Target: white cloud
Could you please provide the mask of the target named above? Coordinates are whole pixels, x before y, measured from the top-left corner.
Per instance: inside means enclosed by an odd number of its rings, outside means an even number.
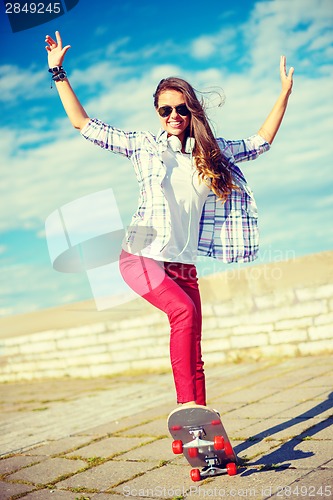
[[[56,304],[63,304],[91,298],[91,294],[88,280],[85,274],[68,274],[56,273],[51,266],[47,267],[23,263],[6,266],[1,269],[0,284],[0,317],[21,313],[35,311],[47,307],[52,307]]]
[[[113,55],[119,51],[119,49],[127,45],[130,41],[131,40],[129,36],[119,39],[114,41],[107,46],[106,49],[105,53],[106,57],[111,57],[109,56]]]
[[[237,138],[253,133],[259,128],[279,90],[278,60],[275,56],[275,45],[280,47],[288,32],[302,23],[308,22],[306,29],[294,34],[292,46],[296,49],[305,44],[311,45],[311,40],[319,40],[320,31],[327,23],[327,11],[328,2],[322,1],[318,8],[311,2],[288,2],[288,10],[282,1],[257,3],[248,22],[235,29],[225,27],[216,34],[202,36],[193,40],[190,50],[198,57],[216,50],[233,52],[238,32],[252,37],[246,57],[251,56],[254,61],[252,68],[246,76],[233,72],[233,67],[220,69],[213,57],[213,65],[206,69],[182,71],[180,66],[170,64],[154,66],[147,72],[141,74],[136,66],[115,64],[117,52],[127,46],[128,37],[116,41],[108,47],[109,52],[115,55],[114,59],[96,63],[83,70],[74,70],[71,76],[72,86],[96,86],[96,93],[84,104],[90,114],[125,128],[148,128],[156,130],[158,126],[152,104],[152,94],[159,79],[171,74],[182,74],[200,88],[219,85],[225,90],[227,99],[224,108],[210,111],[219,134]],[[5,208],[1,215],[0,223],[3,228],[33,221],[42,220],[50,209],[94,189],[100,189],[103,185],[115,182],[119,170],[130,172],[130,168],[123,160],[92,147],[79,138],[65,119],[56,122],[51,129],[42,128],[26,130],[1,130],[3,165],[11,165],[6,171],[3,187],[2,198]],[[312,79],[298,76],[296,59],[295,87],[282,131],[284,145],[288,149],[288,136],[292,136],[290,159],[293,165],[314,162],[317,154],[326,160],[323,148],[313,149],[314,136],[327,141],[330,127],[330,117],[327,103],[331,93],[331,78],[314,74]],[[17,97],[21,79],[28,76],[17,68],[3,67],[3,73],[7,78],[11,73],[13,80],[7,80],[7,92],[12,98]],[[269,60],[274,70],[262,76],[261,69],[264,65],[260,50],[271,56]],[[294,168],[291,175],[304,184],[304,179],[299,170]],[[321,48],[330,41],[326,32],[317,43]],[[134,50],[130,57],[134,59],[137,54]]]
[[[207,36],[202,36],[194,41],[192,44],[192,53],[193,57],[195,57],[199,59],[208,57],[212,55],[215,51],[215,42],[214,38]]]
[[[253,71],[259,72],[261,66],[263,71],[269,67],[270,55],[286,53],[292,61],[296,58],[299,71],[303,66],[306,70],[308,60],[317,55],[310,51],[314,50],[313,40],[320,39],[322,50],[326,41],[326,48],[331,46],[332,38],[330,34],[333,17],[331,0],[320,0],[316,2],[309,0],[299,1],[276,0],[256,3],[249,21],[243,28],[244,37],[250,49]],[[320,63],[322,52],[318,61]]]
[[[332,57],[332,37],[327,28],[330,24],[329,9],[331,2],[310,0],[286,2],[280,1],[258,2],[246,23],[229,30],[226,26],[216,33],[202,34],[180,50],[197,61],[191,66],[187,57],[186,69],[177,58],[173,64],[150,63],[151,54],[163,51],[161,47],[143,48],[131,50],[126,37],[108,46],[109,59],[72,71],[71,82],[78,89],[88,113],[121,128],[158,130],[159,125],[153,106],[152,95],[159,80],[170,75],[181,75],[202,91],[217,86],[224,89],[227,104],[210,111],[218,135],[236,139],[250,135],[258,130],[279,92],[279,55],[284,52],[296,70],[294,88],[283,124],[271,151],[257,161],[241,165],[259,200],[263,244],[291,247],[296,242],[305,252],[316,244],[328,245],[327,235],[331,227],[327,215],[333,204],[327,187],[333,182],[330,147],[332,135],[330,104],[332,100],[332,66],[328,56]],[[114,189],[120,212],[126,224],[135,208],[138,189],[131,163],[90,144],[74,131],[66,118],[53,120],[51,125],[45,117],[41,118],[35,103],[23,127],[16,125],[9,129],[1,128],[1,196],[0,227],[2,231],[18,228],[32,227],[41,235],[46,217],[57,208],[84,195],[110,187]],[[0,85],[0,97],[14,103],[41,94],[47,97],[42,105],[53,107],[45,80],[45,72],[37,72],[32,81],[30,72],[14,66],[6,66],[2,68],[3,81]],[[28,295],[29,280],[36,276],[34,269],[24,271],[15,266],[6,274],[8,294],[14,293],[18,283],[24,281],[25,288],[19,291]],[[243,50],[239,64],[243,64],[243,70],[233,67],[232,58]],[[170,42],[170,62],[177,48]],[[147,66],[141,69],[136,62],[145,59]],[[32,91],[27,92],[27,80]],[[29,308],[34,308],[33,297]],[[196,67],[198,60],[204,65]],[[7,310],[8,302],[2,306]],[[125,48],[128,56],[125,61]]]
[[[76,88],[83,87],[86,89],[97,86],[98,92],[102,89],[112,88],[113,83],[120,78],[126,78],[130,72],[128,68],[117,65],[113,65],[111,61],[101,61],[91,65],[85,69],[75,69],[71,72],[70,77],[71,84]]]
[[[281,2],[260,2],[256,7],[246,25],[241,26],[243,32],[254,35],[248,51],[255,60],[247,76],[233,72],[233,68],[222,70],[215,64],[206,69],[182,71],[181,67],[176,65],[165,65],[151,66],[150,71],[140,74],[136,66],[123,66],[113,60],[96,63],[84,70],[74,70],[71,76],[72,86],[95,86],[97,90],[85,104],[88,113],[126,129],[147,128],[155,130],[159,127],[152,105],[152,94],[159,79],[171,74],[183,75],[200,88],[206,89],[210,86],[222,86],[227,98],[224,108],[210,110],[218,134],[231,138],[237,138],[252,134],[259,128],[279,90],[278,57],[274,61],[274,72],[268,72],[258,80],[257,72],[264,65],[257,48],[261,45],[273,55],[275,44],[279,45],[287,31],[307,19],[320,21],[320,28],[326,18],[312,7],[313,17],[295,2],[290,3],[287,10],[281,7]],[[65,118],[56,122],[51,129],[1,130],[3,165],[9,165],[2,186],[2,201],[5,208],[0,215],[0,224],[2,228],[39,225],[52,210],[75,198],[110,185],[116,185],[121,202],[127,203],[131,196],[122,192],[119,180],[119,172],[126,172],[131,180],[131,191],[135,189],[135,180],[130,166],[126,161],[92,146],[79,137]],[[278,157],[286,148],[292,169],[285,164],[270,170],[269,174],[276,185],[283,184],[286,177],[301,186],[311,181],[311,175],[306,167],[320,157],[324,171],[328,171],[326,148],[314,148],[315,135],[322,141],[328,140],[331,120],[327,104],[330,94],[331,78],[315,74],[312,79],[297,75],[296,60],[295,87],[282,129],[268,161],[275,164],[273,150],[278,148]],[[199,41],[209,41],[208,50],[225,50],[226,45],[222,41],[235,39],[235,30],[224,28],[219,33],[193,40],[191,51]],[[109,51],[117,55],[117,50],[122,50],[128,41],[124,38],[109,45]],[[17,96],[18,80],[13,80],[10,92]],[[301,34],[305,41],[310,35],[305,29]],[[262,181],[260,174],[255,181],[260,186]],[[320,42],[321,48],[327,39],[326,34]],[[294,43],[298,47],[301,42],[298,38]],[[311,35],[320,33],[312,28]],[[234,49],[231,43],[229,48],[230,54]],[[320,88],[320,92],[313,91],[315,87]],[[11,69],[14,75],[20,71]],[[320,177],[315,180],[320,185]],[[129,211],[126,205],[126,218]]]
[[[235,53],[237,49],[237,39],[239,27],[237,25],[229,28],[223,28],[218,32],[216,34],[202,35],[192,41],[189,49],[191,56],[197,59],[206,59],[214,56],[221,65],[225,64]]]
[[[53,141],[41,146],[22,151],[5,159],[5,165],[11,166],[6,169],[6,174],[0,188],[2,207],[0,218],[0,226],[2,231],[15,228],[31,226],[39,228],[51,211],[68,202],[89,193],[100,190],[115,183],[119,185],[118,179],[126,172],[128,176],[132,169],[130,163],[87,143],[84,139],[72,133],[70,126],[66,121],[60,129],[64,138],[60,136],[59,132],[54,133]],[[6,135],[10,137],[10,141],[13,145],[18,135],[14,130]]]
[[[20,101],[25,100],[31,100],[41,96],[41,89],[45,86],[45,82],[49,80],[45,76],[45,71],[37,71],[32,68],[23,69],[12,65],[4,65],[0,67],[0,102]]]

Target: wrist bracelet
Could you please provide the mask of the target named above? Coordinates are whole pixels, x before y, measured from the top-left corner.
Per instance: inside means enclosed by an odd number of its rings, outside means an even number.
[[[56,82],[65,80],[67,78],[67,74],[63,67],[61,66],[55,66],[57,67],[49,68],[48,70],[51,74],[52,72],[51,81],[51,89],[53,88],[52,83],[52,81]]]
[[[55,74],[60,73],[58,72],[64,71],[63,67],[61,66],[56,66],[51,68],[50,69],[49,67],[48,72]]]
[[[60,73],[55,74],[52,76],[52,80],[56,82],[57,81],[61,81],[67,78],[67,75],[65,71],[64,70],[62,71],[58,72]]]

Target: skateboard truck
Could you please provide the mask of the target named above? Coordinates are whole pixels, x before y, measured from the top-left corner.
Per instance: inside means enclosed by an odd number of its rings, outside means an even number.
[[[208,441],[202,438],[206,436],[206,434],[203,428],[197,428],[189,429],[189,434],[193,436],[193,439],[187,443],[183,444],[183,448],[193,449],[206,448],[214,447],[214,442],[212,441]]]
[[[237,465],[233,462],[228,463],[224,466],[219,463],[219,459],[216,457],[209,458],[205,458],[208,465],[201,470],[197,469],[192,469],[190,473],[191,479],[194,481],[198,481],[207,477],[215,476],[221,474],[226,473],[230,476],[237,474]]]
[[[192,480],[196,481],[204,478],[226,473],[229,475],[235,475],[237,472],[237,467],[235,463],[221,464],[221,462],[217,455],[212,456],[206,456],[204,460],[208,464],[200,471],[197,469],[192,469],[190,473]],[[219,441],[215,436],[214,441],[209,441],[201,438],[207,435],[206,434],[203,428],[198,427],[194,429],[189,429],[189,434],[193,435],[193,440],[183,445],[184,449],[188,449],[189,454],[193,457],[197,455],[197,450],[205,448],[210,451],[216,448],[219,449],[224,449],[224,440]]]

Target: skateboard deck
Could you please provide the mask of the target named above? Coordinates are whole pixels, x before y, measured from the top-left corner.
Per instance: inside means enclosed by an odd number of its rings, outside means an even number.
[[[170,414],[168,418],[168,426],[170,433],[174,440],[172,444],[173,453],[178,454],[182,453],[192,467],[190,475],[193,481],[198,481],[205,478],[226,473],[234,476],[237,472],[237,458],[231,444],[220,418],[219,414],[215,411],[203,406],[199,407],[181,407]]]

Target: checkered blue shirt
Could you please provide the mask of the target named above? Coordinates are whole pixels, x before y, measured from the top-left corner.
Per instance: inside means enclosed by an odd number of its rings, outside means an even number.
[[[130,253],[138,253],[145,247],[145,254],[153,258],[158,256],[169,240],[171,228],[169,208],[164,194],[162,185],[166,172],[161,156],[167,147],[167,131],[161,130],[156,136],[149,132],[126,132],[113,127],[97,119],[91,119],[81,132],[84,137],[97,145],[114,153],[121,154],[132,161],[140,190],[138,207],[126,232],[125,246]],[[216,139],[232,173],[234,182],[240,188],[232,191],[225,203],[218,199],[214,193],[210,192],[204,205],[200,222],[198,246],[198,255],[220,259],[227,263],[234,262],[248,262],[254,260],[257,256],[259,244],[257,207],[251,190],[236,163],[254,159],[271,147],[260,135],[254,135],[247,139],[236,141],[228,141],[222,138]]]

